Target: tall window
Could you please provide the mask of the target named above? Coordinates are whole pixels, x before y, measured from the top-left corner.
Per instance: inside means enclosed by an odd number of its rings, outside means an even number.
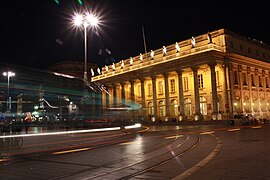
[[[158,94],[163,94],[164,93],[163,90],[163,81],[159,81],[158,84],[158,91],[159,89]]]
[[[255,86],[255,78],[254,74],[251,74],[251,80],[252,86]]]
[[[266,88],[269,88],[268,81],[268,77],[265,77],[265,80]]]
[[[216,71],[216,85],[219,86],[220,85],[219,76],[219,71]]]
[[[262,87],[262,77],[261,76],[257,76],[259,77],[259,87]]]
[[[175,79],[171,79],[170,82],[170,88],[171,92],[175,92]]]
[[[188,85],[188,77],[183,77],[183,81],[184,85],[183,89],[184,91],[188,91],[189,90]]]
[[[162,117],[166,116],[165,103],[164,101],[160,101],[159,104],[159,116]]]
[[[200,74],[198,76],[198,82],[199,88],[203,88],[203,76],[204,75]]]
[[[179,112],[179,110],[178,105],[176,100],[172,100],[170,103],[171,107],[170,108],[171,112],[174,117],[178,116]]]
[[[246,87],[247,83],[247,77],[246,73],[244,73],[242,74],[243,78],[242,76],[243,80],[243,85],[245,85]]]
[[[207,107],[206,98],[204,96],[200,96],[200,106],[201,114],[203,115],[207,115]]]
[[[238,75],[237,71],[233,71],[234,84],[238,84]]]
[[[148,96],[152,96],[152,84],[150,83],[147,84],[148,90]]]
[[[192,115],[192,109],[191,100],[189,98],[185,98],[184,101],[185,110],[184,108],[185,111],[185,115]]]

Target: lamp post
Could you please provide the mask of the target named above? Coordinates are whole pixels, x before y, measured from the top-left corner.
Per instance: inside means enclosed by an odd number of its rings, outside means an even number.
[[[8,81],[7,84],[7,92],[8,90],[7,95],[7,107],[6,112],[10,112],[11,110],[11,97],[9,95],[9,87],[10,77],[16,76],[15,75],[15,73],[10,71],[6,72],[3,72],[3,76],[7,76]]]
[[[84,30],[84,77],[83,75],[84,82],[86,82],[88,81],[87,74],[87,28],[90,26],[96,27],[99,23],[99,21],[97,17],[92,14],[88,13],[84,14],[86,15],[76,14],[74,17],[74,22],[73,20],[74,25],[79,27],[83,26]]]

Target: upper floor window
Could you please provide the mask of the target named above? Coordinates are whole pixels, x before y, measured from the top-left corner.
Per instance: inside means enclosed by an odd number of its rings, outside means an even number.
[[[158,84],[158,94],[163,94],[164,93],[163,90],[163,81],[159,81]]]
[[[259,77],[259,87],[262,87],[262,77],[261,76],[257,76]]]
[[[170,88],[171,92],[175,92],[175,79],[171,79],[170,82]]]
[[[255,86],[255,78],[254,74],[251,74],[251,85],[254,86]]]
[[[188,77],[183,77],[183,82],[184,86],[183,89],[184,91],[188,91],[189,90],[188,85]]]
[[[238,84],[238,75],[237,71],[233,71],[233,75],[234,81],[233,80],[234,84]]]
[[[204,75],[200,74],[198,76],[198,84],[199,88],[203,88],[203,76]]]
[[[241,74],[243,75],[243,85],[247,86],[247,77],[246,73]]]
[[[251,53],[251,50],[249,46],[248,49],[248,53]]]
[[[234,48],[234,46],[233,42],[230,42],[230,47],[233,48]]]
[[[243,51],[243,48],[241,44],[240,45],[240,50]]]

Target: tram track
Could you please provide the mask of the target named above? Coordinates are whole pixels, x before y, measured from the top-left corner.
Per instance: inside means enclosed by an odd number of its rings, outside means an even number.
[[[103,173],[88,176],[82,179],[85,179],[83,180],[110,178],[109,176],[123,172],[135,169],[140,169],[137,167],[143,167],[143,169],[137,171],[126,176],[119,178],[120,179],[129,179],[138,175],[152,170],[158,167],[167,163],[173,159],[178,157],[186,153],[194,148],[198,145],[200,141],[200,137],[197,135],[191,135],[194,137],[190,140],[190,135],[187,135],[184,140],[182,139],[178,139],[167,145],[167,146],[157,150],[148,151],[144,156],[151,157],[143,161],[140,161],[125,165],[126,166],[121,166],[121,164],[126,164],[123,162],[128,161],[128,157],[122,158],[112,162],[108,162],[99,166],[95,168],[91,167],[78,171],[61,175],[61,176],[50,178],[50,180],[63,179],[76,179],[76,175],[81,176],[82,173],[87,173],[97,171],[102,168],[115,167],[110,170]],[[168,146],[172,147],[171,150],[176,151],[178,148],[178,153],[173,156],[171,155],[171,151],[168,151]],[[137,155],[143,155],[141,154],[132,154],[133,157]],[[155,162],[158,158],[159,162]]]

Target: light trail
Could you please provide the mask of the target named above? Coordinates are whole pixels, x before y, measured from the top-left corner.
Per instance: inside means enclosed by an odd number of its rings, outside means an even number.
[[[55,155],[62,154],[71,153],[76,152],[89,150],[92,148],[83,148],[79,149],[76,149],[63,151],[55,152],[51,154],[57,154]]]
[[[4,138],[21,137],[25,137],[38,136],[55,135],[69,134],[82,133],[96,132],[107,131],[112,131],[121,130],[121,127],[114,127],[110,128],[103,128],[95,129],[79,130],[70,131],[56,132],[42,133],[26,134],[7,135],[4,135],[0,136],[0,138]],[[130,129],[137,128],[141,127],[141,124],[138,123],[134,125],[127,126],[123,127],[126,129]]]

